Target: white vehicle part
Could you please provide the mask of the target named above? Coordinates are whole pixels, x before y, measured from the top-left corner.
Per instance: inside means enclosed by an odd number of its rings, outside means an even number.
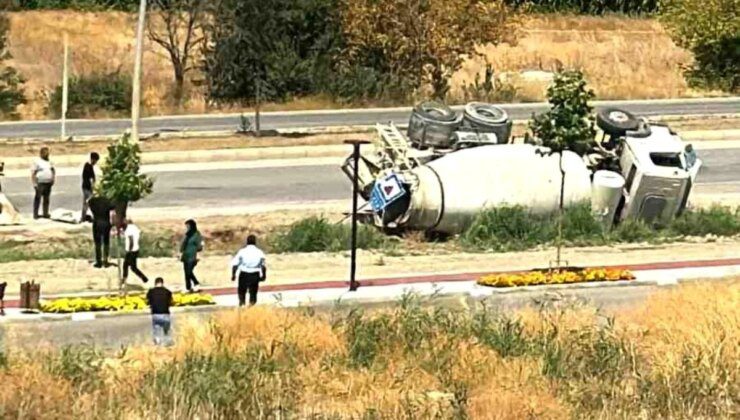
[[[541,155],[542,149],[527,144],[510,144],[495,146],[482,146],[450,153],[425,165],[403,174],[404,178],[410,183],[410,204],[404,215],[397,220],[397,224],[408,228],[454,234],[462,232],[483,209],[505,205],[520,205],[539,213],[556,211],[559,205],[561,174],[558,155]],[[582,158],[570,151],[563,154],[563,166],[565,170],[565,205],[589,200],[591,191],[590,174]]]
[[[681,213],[686,206],[693,182],[692,181],[701,166],[701,161],[697,160],[690,168],[686,158],[685,149],[680,139],[671,133],[667,127],[654,125],[649,136],[641,138],[627,136],[620,161],[622,172],[625,176],[625,191],[627,198],[624,214],[626,218],[638,219],[650,224],[664,225]]]
[[[615,219],[615,213],[620,201],[622,197],[622,192],[625,182],[624,178],[619,174],[612,171],[601,170],[595,172],[593,177],[591,195],[591,208],[594,213],[607,229],[612,227]]]

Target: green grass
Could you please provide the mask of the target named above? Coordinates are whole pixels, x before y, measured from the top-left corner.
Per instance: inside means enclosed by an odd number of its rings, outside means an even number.
[[[311,217],[299,221],[291,225],[268,240],[271,251],[278,253],[301,252],[336,252],[350,249],[351,229],[349,225],[332,223],[322,217]],[[390,243],[389,238],[374,228],[366,225],[358,226],[357,245],[358,249],[376,249],[388,247]]]
[[[686,212],[664,228],[656,229],[637,221],[626,221],[607,232],[594,217],[588,204],[579,204],[566,209],[563,216],[563,240],[565,246],[596,246],[620,243],[636,243],[640,242],[661,243],[678,241],[687,236],[707,236],[730,237],[740,235],[740,209],[720,206]],[[555,244],[557,237],[557,214],[534,214],[524,207],[515,206],[492,209],[480,213],[469,228],[459,238],[459,243],[465,250],[504,252],[521,251]],[[345,224],[333,223],[322,217],[311,217],[277,229],[264,238],[264,249],[269,253],[336,252],[349,250],[351,228]],[[30,242],[11,240],[0,241],[0,263],[17,261],[63,259],[92,259],[94,255],[92,237],[86,232],[77,232],[63,237]],[[179,253],[180,233],[167,230],[151,230],[142,235],[141,257],[173,257]],[[381,249],[389,255],[402,254],[403,248],[397,239],[386,235],[372,226],[360,225],[358,231],[358,249]],[[206,239],[209,253],[231,253],[239,246],[226,242],[210,242]],[[111,254],[115,256],[115,237],[111,237]]]
[[[652,242],[666,242],[677,241],[686,236],[706,236],[711,235],[729,237],[740,234],[740,209],[719,206],[693,211],[687,211],[664,228],[654,228],[638,221],[627,220],[607,232],[593,215],[588,204],[579,204],[565,209],[563,217],[563,241],[566,246],[591,246],[621,243]],[[534,214],[529,210],[520,206],[496,208],[484,211],[475,219],[473,223],[460,237],[461,244],[468,249],[479,250],[491,250],[499,252],[527,250],[538,246],[555,244],[557,237],[557,214]]]

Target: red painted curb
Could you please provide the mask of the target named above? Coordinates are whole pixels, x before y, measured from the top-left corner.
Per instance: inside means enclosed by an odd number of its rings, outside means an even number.
[[[521,272],[526,270],[493,270],[484,272],[426,275],[403,277],[360,280],[361,287],[385,286],[404,284],[469,281],[487,274],[503,274]],[[663,270],[667,269],[700,268],[740,265],[740,258],[685,261],[662,262],[635,264],[598,266],[603,268],[614,269],[621,268],[636,271]],[[320,281],[314,282],[261,286],[261,292],[273,292],[338,288],[349,288],[349,281]],[[221,295],[235,294],[236,286],[205,289],[203,291],[216,296]],[[5,302],[5,308],[18,308],[20,303],[18,299]],[[54,298],[50,295],[49,299]]]

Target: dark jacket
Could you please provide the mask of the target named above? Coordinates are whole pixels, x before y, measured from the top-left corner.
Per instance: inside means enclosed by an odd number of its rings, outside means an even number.
[[[186,235],[182,242],[180,250],[182,254],[181,261],[184,262],[192,262],[196,261],[197,257],[197,253],[202,249],[202,235],[197,231],[190,236]]]

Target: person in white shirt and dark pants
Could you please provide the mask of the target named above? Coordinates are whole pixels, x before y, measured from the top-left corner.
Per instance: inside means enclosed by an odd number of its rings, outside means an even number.
[[[232,276],[231,280],[235,281],[238,275],[238,286],[239,306],[244,306],[247,292],[249,292],[249,300],[250,306],[255,305],[257,301],[257,296],[259,287],[259,283],[266,279],[266,263],[265,254],[256,245],[256,235],[249,235],[247,239],[246,246],[238,251],[236,255],[232,260]]]
[[[32,166],[31,171],[31,177],[33,186],[35,190],[33,205],[33,215],[34,219],[39,219],[39,208],[43,202],[43,212],[42,217],[46,218],[50,217],[49,211],[51,190],[55,180],[55,169],[49,159],[50,151],[48,147],[42,147],[39,153],[39,157]]]
[[[139,228],[133,223],[131,219],[127,219],[125,223],[125,228],[124,232],[125,240],[125,254],[123,266],[123,283],[125,284],[128,277],[129,269],[141,279],[145,283],[149,282],[147,276],[138,269],[137,262],[139,254],[141,232]]]

